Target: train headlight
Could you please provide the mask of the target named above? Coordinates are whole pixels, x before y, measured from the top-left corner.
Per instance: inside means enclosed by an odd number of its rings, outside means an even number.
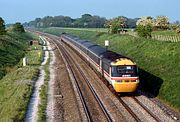
[[[131,82],[139,82],[138,78],[137,80],[131,80]]]

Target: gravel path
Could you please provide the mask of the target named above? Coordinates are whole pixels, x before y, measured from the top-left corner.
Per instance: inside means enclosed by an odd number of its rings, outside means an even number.
[[[50,65],[49,69],[50,73],[50,79],[48,85],[48,96],[47,111],[47,121],[49,122],[53,122],[54,120],[54,108],[55,110],[54,105],[54,91],[55,77],[56,77],[55,74],[54,67],[55,69],[54,65],[55,61],[55,55],[53,51],[52,50],[52,49],[48,43],[48,49],[50,53],[51,57]]]
[[[39,90],[41,86],[44,82],[44,78],[45,74],[44,69],[43,71],[42,67],[40,67],[40,72],[38,80],[35,82],[34,90],[30,100],[30,102],[28,106],[27,114],[26,115],[25,122],[36,122],[38,119],[38,104],[40,103]]]
[[[47,51],[47,47],[45,46],[43,46],[43,51],[45,51],[43,59],[43,62],[42,62],[40,67],[39,70],[40,71],[38,79],[34,83],[32,96],[31,96],[27,111],[25,119],[25,122],[37,122],[38,120],[38,106],[40,102],[39,89],[40,91],[41,85],[45,84],[44,83],[45,71],[44,72],[43,65],[45,65],[46,64],[49,57],[49,52]]]

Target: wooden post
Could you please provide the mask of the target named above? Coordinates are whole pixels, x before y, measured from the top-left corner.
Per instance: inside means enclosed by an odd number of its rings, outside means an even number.
[[[26,66],[26,57],[24,57],[23,60],[23,66]]]

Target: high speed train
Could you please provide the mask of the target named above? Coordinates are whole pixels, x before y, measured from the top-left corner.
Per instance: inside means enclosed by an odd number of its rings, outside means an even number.
[[[101,74],[113,87],[116,92],[133,92],[137,89],[139,82],[138,69],[136,63],[134,62],[129,58],[121,55],[115,52],[108,50],[107,49],[100,46],[89,41],[80,39],[78,37],[63,33],[61,36],[61,41],[62,41],[70,46],[83,56],[97,71],[101,73]]]

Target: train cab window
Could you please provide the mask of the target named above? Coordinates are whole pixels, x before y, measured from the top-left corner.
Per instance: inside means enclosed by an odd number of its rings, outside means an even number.
[[[112,66],[112,76],[115,77],[122,77],[123,75],[127,75],[130,76],[128,75],[133,76],[137,76],[137,67],[135,66]]]
[[[133,73],[134,72],[133,67],[134,66],[118,66],[117,68],[117,72],[120,73]]]

